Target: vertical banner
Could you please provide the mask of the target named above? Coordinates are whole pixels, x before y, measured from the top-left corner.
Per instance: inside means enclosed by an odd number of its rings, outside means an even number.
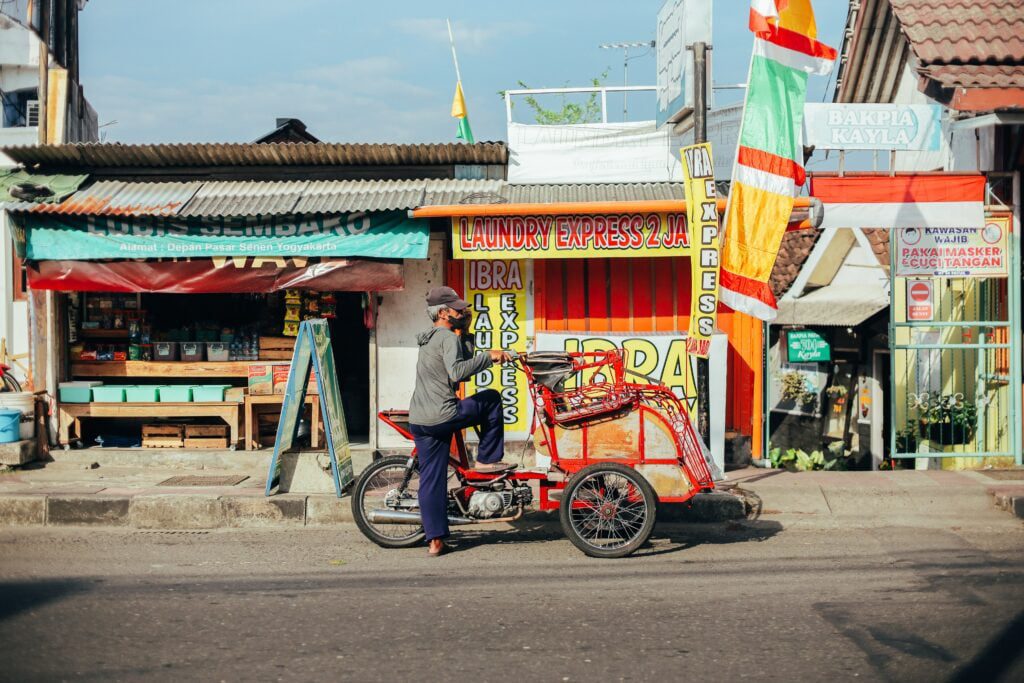
[[[687,341],[687,353],[707,359],[710,350],[711,336],[715,330],[719,293],[719,227],[712,155],[710,142],[681,148],[684,176],[684,188],[687,207],[687,217],[691,230],[692,264],[691,315]]]
[[[527,281],[526,262],[522,260],[473,260],[466,262],[466,278],[465,297],[470,303],[473,313],[472,336],[478,350],[504,349],[524,353],[527,349]],[[509,365],[498,365],[487,369],[470,379],[469,391],[473,392],[488,389],[500,391],[506,437],[527,436],[530,428],[528,391],[524,374]]]

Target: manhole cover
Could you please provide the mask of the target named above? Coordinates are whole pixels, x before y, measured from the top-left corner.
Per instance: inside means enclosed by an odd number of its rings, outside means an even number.
[[[185,475],[172,477],[159,483],[158,486],[181,487],[210,486],[233,486],[249,478],[247,475],[207,476]]]
[[[993,470],[991,471],[983,471],[982,473],[991,478],[999,480],[1024,480],[1024,470]]]

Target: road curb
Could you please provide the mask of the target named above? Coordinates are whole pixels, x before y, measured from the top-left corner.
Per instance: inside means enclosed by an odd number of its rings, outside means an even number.
[[[332,495],[312,495],[282,494],[270,497],[249,495],[239,496],[182,494],[141,494],[133,496],[38,494],[0,494],[0,526],[85,526],[122,527],[152,530],[188,530],[230,528],[280,528],[344,526],[354,524],[349,496],[339,499]],[[731,494],[717,492],[697,495],[692,505],[660,505],[658,512],[658,524],[716,523],[743,519],[746,515],[743,499]],[[525,517],[535,524],[557,528],[559,524],[557,513],[531,511]]]
[[[0,526],[43,526],[46,522],[46,500],[44,496],[22,495],[0,495]]]
[[[94,496],[62,496],[52,495],[45,498],[47,525],[58,526],[96,525],[101,526],[128,526],[131,506],[131,499],[124,497]]]
[[[1024,486],[1016,485],[1010,486],[993,486],[988,488],[987,491],[993,498],[994,503],[997,508],[1010,512],[1013,515],[1020,519],[1024,519]]]

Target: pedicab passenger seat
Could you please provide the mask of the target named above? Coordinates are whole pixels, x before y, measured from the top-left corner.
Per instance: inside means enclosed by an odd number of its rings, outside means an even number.
[[[612,419],[635,409],[639,404],[639,396],[625,388],[621,382],[600,382],[588,384],[569,390],[565,390],[565,381],[574,375],[579,369],[568,354],[555,352],[530,353],[527,360],[537,384],[545,388],[552,410],[549,416],[545,410],[545,418],[557,425],[568,428],[579,427],[587,423]]]

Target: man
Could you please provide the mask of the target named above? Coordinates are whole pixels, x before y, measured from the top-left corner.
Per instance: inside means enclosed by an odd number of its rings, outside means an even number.
[[[456,395],[459,384],[493,364],[511,361],[511,353],[499,350],[475,353],[468,339],[457,335],[455,330],[468,331],[470,318],[469,305],[451,287],[435,287],[427,294],[427,313],[435,325],[417,336],[419,350],[414,391],[410,405],[410,428],[415,440],[420,469],[419,504],[430,555],[437,556],[447,550],[443,541],[449,534],[447,519],[447,468],[452,439],[455,432],[470,426],[480,426],[479,441],[475,470],[486,472],[500,472],[512,467],[501,462],[504,449],[504,433],[500,393],[494,390],[485,390],[461,400]]]

